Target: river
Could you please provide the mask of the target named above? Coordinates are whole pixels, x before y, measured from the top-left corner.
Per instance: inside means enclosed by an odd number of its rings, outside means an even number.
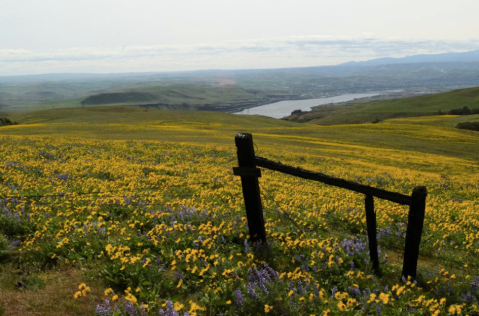
[[[251,108],[243,110],[244,111],[233,113],[235,114],[258,115],[263,115],[278,119],[290,115],[294,110],[311,111],[311,107],[321,105],[350,101],[355,99],[375,96],[381,94],[372,92],[373,93],[357,93],[345,94],[337,96],[317,99],[295,100],[282,101]]]

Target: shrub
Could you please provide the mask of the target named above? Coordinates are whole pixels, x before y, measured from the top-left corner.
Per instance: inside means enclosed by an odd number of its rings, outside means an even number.
[[[462,108],[452,109],[447,112],[447,114],[452,115],[464,115],[479,114],[479,108],[470,109],[466,106],[465,106]],[[437,114],[439,115],[444,114],[443,112],[439,110]]]
[[[6,237],[2,234],[0,234],[0,254],[3,250],[4,251],[8,250],[9,247],[9,243]]]
[[[479,122],[461,122],[463,123],[458,123],[455,128],[464,129],[475,131],[479,131]]]
[[[9,120],[11,119],[5,118],[0,118],[0,126],[12,125],[16,125],[19,123]]]
[[[26,235],[31,232],[32,228],[29,224],[19,219],[12,216],[6,216],[0,214],[0,233],[12,238],[17,237],[22,237]]]

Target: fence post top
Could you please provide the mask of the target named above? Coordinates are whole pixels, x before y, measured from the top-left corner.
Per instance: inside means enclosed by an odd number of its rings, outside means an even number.
[[[237,138],[251,138],[252,136],[252,134],[250,133],[237,133],[235,137],[235,138],[239,139]]]
[[[418,186],[413,189],[412,195],[421,196],[427,196],[427,188],[424,186]]]

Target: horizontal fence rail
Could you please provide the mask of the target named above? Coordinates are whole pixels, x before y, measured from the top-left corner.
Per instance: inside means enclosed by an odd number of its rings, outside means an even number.
[[[232,168],[234,175],[240,176],[241,180],[250,237],[251,242],[266,242],[266,236],[258,177],[261,177],[261,170],[256,167],[260,167],[302,178],[319,182],[353,191],[365,195],[365,206],[369,249],[373,270],[379,274],[379,259],[377,247],[377,231],[376,214],[374,208],[374,197],[409,206],[408,223],[406,234],[406,238],[402,276],[416,278],[417,270],[417,263],[425,213],[427,190],[424,186],[415,187],[411,196],[372,187],[343,179],[332,177],[322,173],[314,172],[272,161],[266,158],[255,156],[252,134],[240,133],[235,136],[239,167]]]
[[[406,195],[372,187],[365,185],[342,179],[333,177],[320,173],[309,171],[299,168],[289,166],[260,157],[254,157],[254,161],[257,166],[291,175],[305,179],[312,180],[357,192],[376,197],[403,205],[411,205],[412,198]]]

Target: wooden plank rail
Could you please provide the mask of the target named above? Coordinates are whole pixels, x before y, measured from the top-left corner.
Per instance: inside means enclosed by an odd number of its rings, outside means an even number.
[[[266,234],[258,179],[261,175],[260,167],[280,172],[305,179],[316,181],[357,192],[365,195],[365,205],[369,251],[373,270],[380,276],[378,252],[376,213],[374,207],[374,197],[409,206],[408,222],[406,234],[406,240],[402,276],[416,278],[417,268],[417,263],[425,213],[427,190],[424,186],[415,187],[411,196],[376,188],[323,174],[285,165],[265,158],[255,156],[252,134],[240,133],[235,136],[239,167],[232,168],[234,175],[240,176],[241,180],[251,242],[266,242]]]
[[[302,178],[316,181],[346,189],[367,195],[373,196],[400,204],[405,205],[411,205],[412,197],[402,194],[388,191],[360,184],[350,181],[333,177],[320,173],[309,171],[299,168],[288,166],[280,163],[274,162],[268,159],[260,157],[254,157],[254,161],[257,166],[277,171]]]

